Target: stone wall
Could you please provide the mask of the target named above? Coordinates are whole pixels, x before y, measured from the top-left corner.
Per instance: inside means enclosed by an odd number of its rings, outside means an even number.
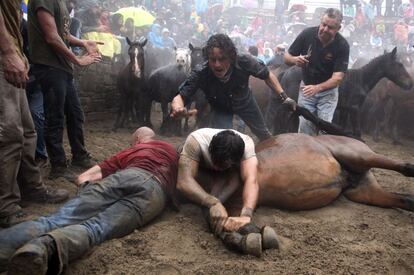
[[[76,67],[74,76],[75,78],[75,85],[79,93],[81,103],[85,116],[88,121],[105,120],[115,120],[116,112],[118,110],[119,102],[119,96],[116,87],[116,77],[112,72],[111,60],[105,58],[102,62],[90,65],[86,67]]]

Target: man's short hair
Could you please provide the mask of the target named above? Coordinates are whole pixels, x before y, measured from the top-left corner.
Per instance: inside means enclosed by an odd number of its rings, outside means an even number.
[[[213,164],[222,169],[225,170],[229,168],[239,166],[244,153],[245,148],[245,144],[242,138],[238,134],[233,131],[229,130],[223,130],[213,136],[209,146],[209,151]]]
[[[233,42],[230,37],[225,34],[224,34],[218,33],[220,34],[215,34],[211,36],[208,40],[206,44],[203,48],[203,55],[206,61],[207,59],[208,61],[209,53],[212,52],[213,48],[217,48],[221,49],[226,57],[228,57],[231,61],[232,64],[236,59],[237,54],[237,50]]]
[[[338,26],[340,26],[342,22],[343,18],[342,12],[338,9],[334,8],[329,8],[328,7],[322,15],[322,19],[325,15],[328,16],[330,18],[335,19],[337,22]]]

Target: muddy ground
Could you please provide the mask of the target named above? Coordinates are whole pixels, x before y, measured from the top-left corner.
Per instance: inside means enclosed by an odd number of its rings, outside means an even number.
[[[341,197],[331,205],[318,210],[293,212],[261,207],[257,211],[253,219],[260,225],[269,224],[278,232],[281,245],[280,249],[266,251],[262,258],[237,254],[228,250],[210,233],[198,207],[188,204],[184,205],[179,213],[169,209],[149,225],[123,238],[106,242],[72,264],[65,274],[365,274],[414,274],[414,213],[396,209],[384,209],[355,203]],[[111,131],[111,123],[86,123],[86,145],[97,162],[129,145],[132,129],[115,132]],[[414,194],[414,181],[395,172],[380,170],[373,170],[384,189]],[[405,146],[392,145],[387,139],[377,144],[366,138],[369,145],[376,151],[394,158],[414,162],[414,141],[405,140]],[[26,208],[35,216],[50,213],[59,206],[33,204]],[[72,197],[76,192],[76,186],[62,180],[46,183],[70,189]],[[175,144],[180,143],[184,138],[171,138],[161,137]]]

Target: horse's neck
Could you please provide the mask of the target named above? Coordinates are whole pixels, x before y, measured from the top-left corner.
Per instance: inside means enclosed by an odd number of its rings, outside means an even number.
[[[385,74],[384,70],[379,62],[371,62],[359,69],[354,70],[356,71],[360,71],[361,75],[361,83],[363,86],[365,91],[368,92],[384,77],[385,77]]]

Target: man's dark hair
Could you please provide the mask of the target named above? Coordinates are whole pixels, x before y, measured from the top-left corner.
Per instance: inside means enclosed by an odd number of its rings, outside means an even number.
[[[322,15],[322,17],[326,15],[330,18],[336,20],[339,27],[341,25],[343,18],[342,12],[338,9],[333,8],[329,8],[325,10],[325,11]]]
[[[243,139],[238,134],[233,131],[229,130],[223,130],[213,136],[209,146],[209,151],[213,164],[224,170],[232,167],[239,166],[242,157],[244,153],[245,145]]]
[[[256,57],[258,56],[258,47],[253,45],[251,46],[249,46],[248,51],[250,54]]]
[[[206,44],[203,48],[203,55],[206,61],[207,60],[208,60],[209,53],[212,52],[213,48],[218,48],[222,50],[225,56],[229,58],[233,64],[236,59],[237,54],[237,50],[233,42],[230,38],[230,37],[225,34],[218,33],[220,34],[215,34],[211,36],[208,40]]]

